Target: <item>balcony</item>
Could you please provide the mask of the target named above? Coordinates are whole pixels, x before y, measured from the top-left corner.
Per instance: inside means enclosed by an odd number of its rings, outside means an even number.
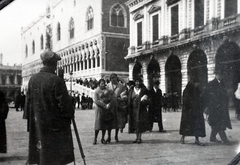
[[[194,33],[191,35],[195,36],[198,35],[203,34],[205,30],[205,26],[204,25],[197,27],[191,31]]]
[[[174,34],[176,35],[172,35],[169,39],[171,44],[173,42],[179,41],[179,37],[180,35],[179,34]]]

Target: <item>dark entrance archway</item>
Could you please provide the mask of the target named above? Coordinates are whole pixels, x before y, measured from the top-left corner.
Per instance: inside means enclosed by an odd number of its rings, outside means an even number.
[[[143,77],[142,66],[138,61],[134,66],[133,69],[133,79],[134,81],[137,77],[141,77],[142,78]]]
[[[197,80],[200,84],[202,91],[205,89],[208,82],[208,78],[207,61],[206,54],[200,49],[195,49],[190,55],[188,59],[187,65],[188,75],[188,82],[191,79],[195,79],[196,82]]]
[[[147,87],[152,88],[154,82],[158,80],[159,80],[160,76],[160,70],[159,63],[156,61],[158,60],[152,59],[149,64],[147,69],[148,79],[148,84],[149,86]]]
[[[182,78],[181,67],[181,63],[179,59],[176,55],[171,55],[167,60],[165,67],[165,80],[166,92],[168,93],[172,93],[177,92],[178,96],[182,96],[181,95],[182,87]],[[182,97],[178,97],[180,98]]]
[[[232,42],[227,42],[222,45],[221,45],[217,51],[215,59],[215,67],[219,68],[222,70],[223,76],[223,81],[227,90],[229,99],[229,106],[233,107],[235,98],[234,93],[237,88],[238,82],[240,82],[240,49],[238,45],[236,43]]]

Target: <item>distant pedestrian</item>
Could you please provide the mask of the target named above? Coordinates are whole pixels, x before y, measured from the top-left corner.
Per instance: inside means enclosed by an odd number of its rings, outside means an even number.
[[[6,128],[5,121],[7,117],[9,109],[8,104],[5,97],[4,93],[1,90],[0,92],[0,153],[7,153],[7,143]]]
[[[72,137],[71,124],[71,120],[74,116],[74,111],[71,99],[68,93],[64,80],[55,74],[57,63],[61,58],[57,54],[53,52],[48,50],[40,55],[43,65],[39,73],[36,74],[31,77],[28,84],[28,91],[26,96],[26,100],[27,106],[25,109],[24,118],[28,120],[29,141],[28,158],[29,164],[50,165],[62,165],[70,163],[74,161],[74,151]]]
[[[93,98],[91,97],[89,97],[89,104],[87,105],[89,105],[88,109],[93,109]]]
[[[178,111],[179,106],[178,101],[179,98],[178,97],[177,91],[176,93],[175,91],[172,95],[172,108],[174,112]]]
[[[104,138],[105,136],[106,130],[112,128],[113,118],[113,113],[110,108],[110,103],[112,95],[111,91],[110,91],[106,88],[106,84],[104,79],[100,79],[99,82],[99,87],[95,90],[94,95],[94,103],[96,104],[95,115],[95,125],[94,130],[95,128],[95,133],[93,143],[94,145],[97,144],[97,139],[100,129],[102,132],[102,134],[101,143],[105,144],[107,143]]]
[[[84,110],[88,107],[86,106],[87,104],[85,94],[86,93],[82,93],[81,102],[82,110]]]
[[[15,105],[16,111],[19,111],[19,108],[21,104],[21,95],[20,91],[16,91],[15,96]]]
[[[77,94],[76,99],[77,105],[78,110],[80,106],[80,94]]]
[[[195,144],[202,146],[204,146],[204,144],[199,141],[199,137],[204,137],[206,136],[205,127],[205,122],[203,114],[204,113],[203,108],[203,102],[202,93],[199,82],[198,83],[197,78],[192,78],[188,83],[183,93],[183,104],[181,120],[180,127],[180,133],[182,136],[180,143],[184,144],[185,142],[185,137],[188,136],[195,136]]]
[[[149,120],[148,113],[149,99],[148,97],[149,93],[147,89],[144,85],[141,78],[136,78],[135,81],[135,85],[134,87],[130,89],[128,97],[129,118],[129,133],[136,133],[136,140],[132,142],[135,143],[141,143],[142,141],[142,133],[148,131],[149,129]]]
[[[165,112],[167,111],[167,97],[166,93],[164,93],[162,99],[162,104],[164,113]]]
[[[20,107],[22,112],[24,109],[25,103],[25,99],[26,97],[24,93],[25,92],[21,92],[20,103]]]
[[[222,80],[223,76],[223,71],[219,68],[215,68],[215,78],[211,81],[208,83],[204,97],[206,110],[205,111],[205,112],[208,116],[208,120],[210,127],[211,125],[211,130],[210,141],[219,143],[220,141],[215,137],[218,133],[223,143],[228,144],[230,143],[227,137],[225,132],[226,128],[232,129],[229,113],[228,106],[228,98],[227,91],[224,84]]]
[[[154,82],[153,87],[149,90],[150,100],[149,113],[150,131],[152,131],[154,122],[158,122],[159,132],[166,132],[166,130],[164,130],[162,120],[162,92],[160,88],[159,87],[160,82],[159,81],[155,81],[157,82]]]

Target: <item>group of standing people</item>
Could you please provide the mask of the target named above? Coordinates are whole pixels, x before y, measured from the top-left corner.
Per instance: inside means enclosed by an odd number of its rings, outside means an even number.
[[[210,142],[229,144],[230,142],[227,137],[225,131],[227,128],[232,129],[229,115],[228,104],[228,98],[226,89],[222,80],[222,75],[223,73],[221,69],[217,68],[215,71],[215,79],[209,82],[205,90],[201,89],[199,81],[197,75],[193,76],[191,80],[188,83],[183,93],[183,101],[182,114],[180,128],[180,133],[182,136],[180,141],[183,145],[185,142],[185,136],[195,136],[195,144],[202,146],[205,145],[199,141],[199,137],[204,137],[206,136],[204,116],[204,112],[207,116],[207,121],[211,127]],[[220,135],[221,141],[216,138],[217,133]]]
[[[125,125],[128,121],[129,125],[128,132],[136,134],[136,138],[133,143],[142,143],[142,133],[146,131],[151,131],[153,127],[153,122],[158,122],[159,132],[167,132],[163,129],[162,120],[162,112],[161,110],[162,106],[161,102],[162,94],[161,90],[159,88],[159,81],[155,82],[153,89],[149,91],[144,85],[141,78],[136,78],[135,81],[129,81],[126,86],[119,82],[118,81],[118,76],[115,74],[110,74],[110,81],[107,85],[104,79],[99,79],[99,87],[95,91],[94,97],[94,101],[96,105],[95,120],[95,135],[94,139],[93,144],[97,144],[97,139],[99,131],[102,131],[102,136],[101,143],[105,144],[111,142],[111,130],[115,128],[115,141],[118,142],[119,141],[118,137],[119,129],[121,133],[125,127]],[[107,140],[104,139],[106,131],[108,132],[108,136]]]

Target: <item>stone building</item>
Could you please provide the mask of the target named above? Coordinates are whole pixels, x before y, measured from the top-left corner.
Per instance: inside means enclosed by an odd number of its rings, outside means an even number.
[[[48,47],[60,55],[62,59],[58,64],[58,70],[62,69],[66,80],[70,79],[75,80],[79,78],[86,79],[94,78],[97,79],[103,78],[107,79],[112,72],[116,73],[126,81],[128,78],[128,63],[124,58],[127,54],[129,43],[129,14],[128,7],[124,4],[127,0],[92,0],[88,1],[82,0],[51,0],[47,6],[47,10],[41,17],[28,27],[22,30],[23,64],[23,86],[26,88],[28,82],[31,75],[39,71],[41,65],[40,54]],[[73,89],[84,92],[83,88],[73,83]],[[92,92],[86,91],[89,95]],[[69,84],[67,81],[67,85],[69,88]],[[69,75],[72,71],[72,76]]]
[[[130,17],[130,46],[128,50],[128,54],[125,58],[129,63],[129,79],[134,79],[135,76],[142,76],[146,86],[150,88],[156,79],[160,81],[160,86],[164,93],[170,93],[177,92],[180,97],[187,83],[193,76],[197,77],[203,89],[205,88],[207,82],[214,78],[214,70],[216,66],[223,70],[225,82],[230,100],[230,103],[233,103],[234,98],[233,94],[237,87],[239,81],[240,67],[240,28],[239,24],[240,18],[240,4],[238,0],[233,0],[229,1],[225,0],[130,0],[125,3],[129,7]]]
[[[21,75],[21,65],[16,65],[12,66],[4,65],[2,63],[2,54],[0,54],[0,90],[4,92],[5,95],[9,102],[10,100],[13,101],[15,100],[15,95],[20,93],[21,89],[22,78]]]

